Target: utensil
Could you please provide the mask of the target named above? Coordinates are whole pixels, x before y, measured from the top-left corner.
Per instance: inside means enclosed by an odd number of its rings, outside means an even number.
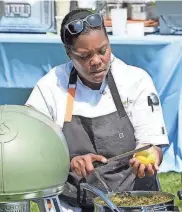
[[[137,149],[124,153],[118,155],[110,158],[107,160],[107,163],[103,163],[98,161],[94,162],[93,163],[93,164],[95,168],[96,171],[100,166],[102,166],[108,164],[113,161],[128,157],[133,155],[138,152],[143,151],[152,147],[153,145],[151,144],[147,144],[149,145],[146,145]]]
[[[127,152],[114,157],[108,159],[107,163],[109,163],[113,161],[121,159],[126,157],[131,156],[138,152],[143,151],[152,147],[154,145],[150,144],[145,146],[144,146],[140,148]]]
[[[94,173],[96,177],[102,184],[106,190],[108,195],[113,195],[114,193],[114,192],[110,187],[109,185],[108,187],[108,185],[96,169],[94,172]]]
[[[96,188],[86,183],[81,183],[80,186],[81,188],[89,191],[95,194],[101,198],[108,206],[111,210],[111,211],[116,212],[120,212],[120,211],[111,201],[103,192]]]

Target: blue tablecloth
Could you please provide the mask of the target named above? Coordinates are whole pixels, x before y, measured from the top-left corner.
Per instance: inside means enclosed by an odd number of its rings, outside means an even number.
[[[114,54],[125,62],[129,64],[143,68],[150,74],[159,93],[163,109],[163,112],[165,120],[170,141],[170,146],[164,150],[164,160],[161,166],[160,172],[175,171],[182,172],[182,91],[181,87],[182,83],[182,37],[177,37],[148,36],[148,37],[134,39],[130,38],[124,38],[110,37],[111,46]],[[55,35],[44,35],[0,34],[0,104],[24,104],[36,82],[54,66],[68,61],[65,51],[59,37]]]

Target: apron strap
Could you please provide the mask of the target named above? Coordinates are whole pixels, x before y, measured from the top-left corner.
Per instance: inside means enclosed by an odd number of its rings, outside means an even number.
[[[70,74],[68,88],[67,98],[66,111],[65,118],[65,122],[71,122],[72,118],[72,117],[74,102],[76,88],[77,76],[77,72],[74,67],[73,67]]]
[[[116,84],[114,80],[114,78],[112,74],[111,69],[108,73],[108,85],[110,89],[113,100],[117,109],[118,113],[120,117],[120,118],[125,117],[127,117],[127,115],[121,100]]]

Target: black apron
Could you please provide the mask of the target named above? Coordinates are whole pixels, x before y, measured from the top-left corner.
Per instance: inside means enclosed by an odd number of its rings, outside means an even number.
[[[82,116],[72,115],[72,122],[65,122],[63,128],[63,132],[67,141],[71,160],[74,156],[83,155],[90,153],[102,155],[107,158],[112,157],[125,152],[130,151],[136,148],[136,144],[133,127],[126,113],[119,95],[111,70],[110,70],[107,75],[108,86],[115,104],[117,111],[110,114],[93,118],[87,118]],[[99,173],[105,181],[114,192],[119,192],[135,190],[158,190],[156,184],[155,176],[153,177],[145,177],[140,179],[135,177],[129,164],[130,157],[118,160],[103,166],[99,168]],[[92,198],[95,196],[88,191],[80,191],[79,186],[81,178],[74,173],[70,171],[64,192],[60,196],[60,198],[75,206],[83,207],[92,206]],[[105,192],[106,192],[104,187],[94,175],[87,176],[86,182],[96,187]],[[77,71],[73,68],[70,75],[69,84],[76,85],[77,81]]]

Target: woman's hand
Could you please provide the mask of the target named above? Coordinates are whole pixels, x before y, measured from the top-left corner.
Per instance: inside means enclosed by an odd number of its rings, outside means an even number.
[[[99,161],[103,163],[107,163],[107,159],[101,155],[98,155],[90,153],[85,155],[79,156],[75,156],[71,161],[71,170],[76,173],[76,174],[80,176],[85,177],[88,175],[93,173],[94,171],[94,167],[92,163],[95,161]]]
[[[146,175],[149,176],[153,176],[159,169],[159,165],[161,164],[162,160],[162,151],[159,147],[155,146],[154,146],[147,150],[147,151],[151,153],[155,156],[155,162],[154,164],[148,163],[150,164],[145,165],[141,163],[140,162],[135,156],[130,160],[130,165],[131,165],[133,169],[133,173],[137,176],[141,178],[142,178]]]

